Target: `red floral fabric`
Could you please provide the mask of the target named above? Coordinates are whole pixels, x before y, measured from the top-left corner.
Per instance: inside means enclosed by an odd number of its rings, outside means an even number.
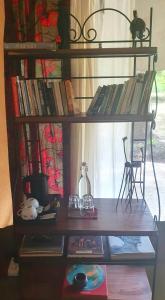
[[[35,127],[37,141],[35,145],[34,145],[32,136],[34,135],[34,128],[32,129],[29,125],[25,125],[21,132],[20,145],[20,154],[22,170],[22,175],[25,176],[37,171],[48,175],[48,179],[49,193],[55,193],[63,195],[63,140],[61,124],[39,124],[37,129]],[[61,37],[59,36],[57,27],[59,15],[58,8],[58,1],[54,0],[38,0],[34,1],[28,0],[12,0],[12,4],[17,30],[17,41],[23,42],[24,41],[28,41],[29,37],[36,42],[54,42],[58,46],[61,42]],[[40,60],[36,60],[36,77],[61,77],[61,65],[60,61],[46,60]],[[24,61],[22,65],[23,73],[24,77],[28,76],[26,67],[27,61]]]

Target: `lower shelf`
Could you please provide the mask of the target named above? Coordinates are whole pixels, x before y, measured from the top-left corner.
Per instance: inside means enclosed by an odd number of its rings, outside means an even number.
[[[30,300],[34,299],[41,300],[45,299],[47,300],[56,299],[57,295],[59,300],[63,300],[62,299],[59,294],[59,289],[61,285],[62,288],[62,276],[59,279],[59,275],[64,275],[64,266],[60,266],[56,269],[56,264],[50,263],[45,263],[43,259],[43,262],[25,263],[20,264],[21,278],[22,285],[23,299],[27,299]],[[145,268],[140,266],[131,266],[111,265],[107,267],[107,274],[108,296],[108,300],[151,300],[152,296],[151,290]],[[89,296],[86,300],[90,300]],[[56,286],[57,280],[58,277],[58,283]]]

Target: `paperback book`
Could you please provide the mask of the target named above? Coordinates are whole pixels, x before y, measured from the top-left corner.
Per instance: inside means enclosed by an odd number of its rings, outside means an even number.
[[[107,285],[107,279],[106,266],[104,265],[72,265],[67,269],[65,279],[64,278],[63,293],[62,298],[65,300],[84,299],[103,300],[107,300],[108,296]],[[75,288],[74,284],[74,280],[75,276],[79,273],[84,273],[87,277],[87,281],[85,286],[81,289]]]
[[[103,257],[104,255],[103,241],[102,236],[70,236],[68,242],[68,249],[67,253],[68,257]]]
[[[24,235],[20,249],[19,253],[21,257],[26,256],[61,256],[63,255],[64,243],[64,236],[59,236],[48,234],[50,235]]]
[[[110,249],[111,259],[113,260],[128,259],[126,260],[139,259],[153,259],[155,256],[155,252],[151,242],[148,236],[108,236],[108,241]]]

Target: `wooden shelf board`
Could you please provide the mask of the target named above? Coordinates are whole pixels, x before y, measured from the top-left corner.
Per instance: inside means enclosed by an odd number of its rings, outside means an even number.
[[[128,114],[108,115],[92,115],[90,116],[83,113],[78,115],[58,116],[36,116],[18,117],[15,119],[17,124],[18,123],[68,123],[95,123],[116,122],[139,122],[152,121],[154,116],[150,113],[145,115],[132,115]]]
[[[107,282],[108,296],[108,300],[151,300],[151,290],[145,270],[145,268],[141,266],[130,266],[126,265],[124,266],[107,266]],[[46,267],[49,273],[56,269],[58,265],[51,263],[44,262],[39,260],[34,262],[32,261],[27,263],[26,261],[20,263],[21,269],[25,276],[31,278],[35,275],[35,279],[40,276],[39,269],[42,274]],[[31,285],[36,284],[34,279]],[[64,271],[64,265],[61,265],[61,267]],[[42,281],[45,280],[41,277]],[[28,284],[28,281],[24,283]],[[49,271],[50,267],[52,269]],[[55,275],[51,274],[53,276]],[[36,274],[37,271],[37,276]]]
[[[56,264],[59,265],[64,264],[62,265],[71,264],[96,264],[100,265],[104,264],[109,265],[127,265],[131,266],[135,265],[142,266],[153,266],[155,262],[155,260],[153,259],[145,260],[147,259],[139,260],[111,261],[109,257],[109,259],[99,258],[90,258],[84,257],[78,258],[63,257],[65,256],[60,257],[52,256],[32,256],[28,255],[30,256],[20,256],[19,258],[19,262],[26,262],[24,263],[33,262],[42,262],[43,260],[46,262],[51,262]]]
[[[145,270],[145,268],[143,267],[135,266],[137,267],[127,266],[107,266],[108,280],[107,279],[108,287],[108,300],[151,300],[151,290]]]
[[[48,58],[61,59],[82,58],[91,58],[100,57],[104,58],[111,57],[139,57],[152,56],[157,54],[157,48],[155,47],[139,47],[135,48],[131,47],[121,48],[100,48],[78,49],[60,49],[56,50],[52,49],[47,49],[46,46],[42,49],[29,49],[31,48],[23,49],[17,49],[13,47],[13,50],[12,48],[12,44],[10,49],[5,49],[5,54],[11,57],[23,58],[27,57],[30,58]]]
[[[59,234],[70,235],[77,235],[81,234],[88,235],[92,234],[97,235],[149,235],[151,236],[157,234],[157,228],[152,216],[148,208],[142,202],[142,200],[137,201],[135,200],[132,201],[132,211],[128,208],[126,211],[126,206],[124,202],[118,206],[118,210],[116,212],[116,203],[117,199],[95,199],[98,212],[98,218],[85,220],[81,219],[71,219],[67,218],[67,209],[65,206],[60,208],[57,217],[56,223],[43,222],[42,224],[34,224],[26,222],[20,222],[16,223],[16,231],[23,233],[46,233],[46,232]]]

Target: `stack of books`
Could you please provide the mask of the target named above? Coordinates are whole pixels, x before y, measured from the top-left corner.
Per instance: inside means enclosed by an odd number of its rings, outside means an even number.
[[[64,243],[64,236],[59,236],[48,234],[50,235],[24,235],[19,252],[19,256],[22,257],[34,257],[53,256],[61,256],[63,255]]]
[[[67,256],[70,257],[104,257],[103,239],[102,236],[70,236],[68,241]]]
[[[108,115],[119,114],[137,114],[144,115],[148,113],[148,107],[152,88],[156,73],[155,71],[146,71],[145,74],[140,73],[136,76],[129,79],[122,84],[116,84],[100,86],[98,87],[94,97],[87,111],[87,115],[104,114]]]

